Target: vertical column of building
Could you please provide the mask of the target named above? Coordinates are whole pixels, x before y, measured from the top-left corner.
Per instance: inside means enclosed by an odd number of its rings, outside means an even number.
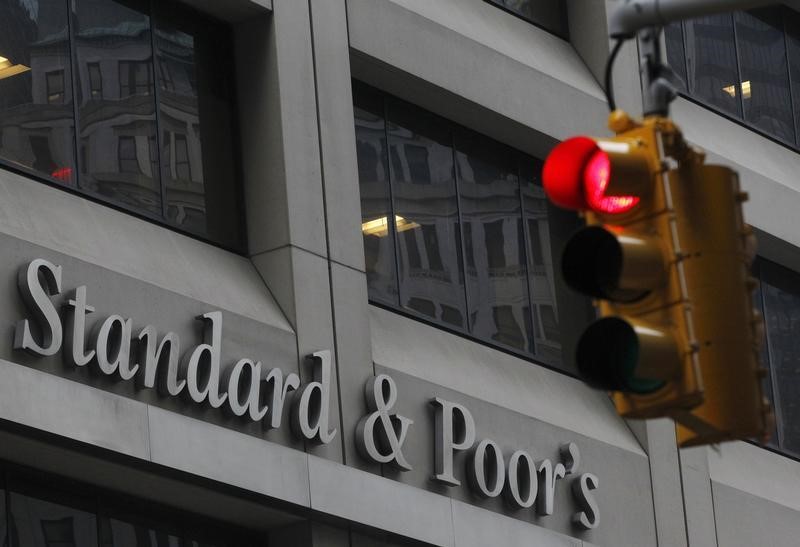
[[[324,444],[307,443],[308,452],[330,459],[342,461],[342,447],[329,269],[316,91],[309,5],[305,0],[274,0],[272,16],[243,22],[237,33],[237,46],[242,63],[238,77],[240,115],[248,120],[243,129],[243,168],[247,214],[249,252],[253,262],[296,332],[300,378],[303,384],[313,381],[312,370],[304,358],[314,352],[331,350],[330,400],[328,410],[328,431],[336,429],[336,437]]]
[[[340,406],[346,464],[376,470],[378,466],[368,464],[357,456],[353,439],[356,423],[365,413],[364,382],[374,372],[368,311],[368,300],[363,245],[360,227],[361,215],[359,184],[355,142],[346,0],[308,0],[310,6],[314,52],[322,173],[335,335],[335,346],[338,363]]]

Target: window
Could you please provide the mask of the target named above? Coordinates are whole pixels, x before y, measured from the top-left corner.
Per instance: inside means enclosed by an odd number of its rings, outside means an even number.
[[[165,547],[170,546],[205,547],[245,546],[263,544],[256,535],[209,521],[207,517],[203,518],[116,495],[110,495],[71,481],[67,481],[39,472],[9,465],[7,470],[0,472],[0,505],[0,530],[8,547]]]
[[[765,343],[762,349],[762,364],[770,373],[765,381],[765,389],[772,402],[776,420],[776,430],[769,444],[800,458],[800,336],[800,274],[764,259],[758,259],[754,266],[754,272],[761,284],[755,295],[755,302],[762,314],[765,324]]]
[[[0,80],[0,164],[9,164],[72,188],[88,196],[236,250],[244,250],[244,227],[239,186],[230,182],[237,180],[233,97],[232,42],[228,28],[170,0],[50,0],[33,5],[27,0],[0,1],[0,55],[25,68],[21,73]],[[67,24],[71,9],[75,24]]]
[[[800,147],[800,135],[798,131],[798,110],[800,98],[800,14],[784,5],[748,11],[710,16],[667,26],[665,33],[668,62],[685,83],[680,89],[685,95],[721,112],[780,142],[795,148]]]
[[[136,149],[135,137],[126,136],[119,138],[118,150],[119,166],[119,171],[122,173],[138,173],[140,172]]]
[[[565,0],[486,0],[486,1],[539,26],[565,39],[569,38],[569,32],[567,22],[567,4]]]
[[[561,285],[554,280],[553,252],[577,225],[577,216],[551,210],[539,180],[541,161],[355,81],[354,85],[355,124],[362,211],[362,227],[370,300],[431,321],[453,330],[550,365],[562,366],[560,328],[558,322]],[[564,300],[576,325],[589,317],[590,306],[584,298],[579,306]],[[544,334],[534,333],[534,326],[544,324]],[[555,215],[556,229],[550,229]]]
[[[93,99],[103,99],[102,74],[99,63],[88,63],[87,67],[89,76],[90,94]]]
[[[64,76],[64,70],[58,70],[46,73],[47,100],[48,104],[63,104],[65,99]]]
[[[150,63],[145,61],[120,61],[119,68],[120,99],[136,95],[149,95],[152,90],[152,76]]]

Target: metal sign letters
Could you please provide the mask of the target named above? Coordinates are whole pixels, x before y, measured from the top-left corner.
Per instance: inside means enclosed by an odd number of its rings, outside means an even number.
[[[96,322],[87,335],[87,316],[96,311],[87,301],[87,286],[78,286],[65,299],[63,324],[51,297],[62,294],[62,267],[38,258],[19,270],[18,289],[32,317],[16,323],[13,347],[36,356],[52,356],[63,350],[64,361],[72,367],[91,367],[96,373],[122,381],[134,381],[139,389],[157,389],[163,396],[183,396],[199,405],[207,405],[243,419],[262,423],[265,429],[281,428],[285,407],[289,404],[289,424],[295,436],[313,443],[328,444],[338,432],[330,423],[332,361],[330,351],[319,351],[306,358],[313,371],[313,379],[302,386],[297,373],[284,374],[278,367],[265,371],[262,362],[243,357],[230,366],[223,366],[221,353],[223,317],[219,310],[196,317],[204,326],[203,342],[182,352],[179,335],[170,331],[160,337],[155,327],[147,324],[135,334],[133,319],[114,314]],[[572,475],[570,490],[578,510],[572,517],[576,527],[591,530],[599,525],[599,510],[593,491],[599,487],[599,479],[591,473],[578,474],[581,458],[575,442],[560,446],[560,461],[536,460],[528,451],[514,450],[507,459],[500,445],[492,439],[477,439],[475,419],[465,406],[437,397],[431,400],[434,417],[434,481],[453,488],[462,484],[456,476],[455,455],[460,452],[466,453],[466,469],[460,470],[473,493],[480,498],[503,497],[512,510],[534,509],[539,516],[553,515],[557,483]],[[359,454],[366,460],[392,466],[401,472],[413,469],[402,449],[414,421],[395,412],[398,394],[396,382],[385,373],[368,379],[364,390],[368,413],[356,426],[355,441]]]

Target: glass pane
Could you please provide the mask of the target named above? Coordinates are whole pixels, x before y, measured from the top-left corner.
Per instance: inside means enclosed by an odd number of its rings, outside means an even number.
[[[159,90],[159,119],[161,139],[161,177],[166,187],[167,215],[171,222],[184,229],[232,246],[240,246],[243,239],[243,224],[237,212],[240,196],[234,183],[236,179],[233,122],[234,117],[233,98],[232,54],[229,33],[226,27],[191,14],[169,1],[154,2],[156,73]]]
[[[762,385],[765,394],[775,412],[775,399],[773,389],[773,382],[772,371],[770,366],[769,351],[765,328],[763,339],[761,342],[760,361],[760,366],[769,372],[762,381]],[[753,293],[753,304],[758,313],[763,317],[765,316],[760,279],[761,260],[757,259],[753,265],[753,277],[760,281]],[[775,447],[779,446],[777,414],[775,428],[770,434],[768,444]]]
[[[761,289],[763,293],[765,321],[771,368],[777,390],[773,395],[781,418],[779,424],[783,448],[800,455],[800,336],[797,335],[800,330],[800,274],[796,273],[770,262],[762,261]]]
[[[687,79],[686,64],[686,54],[683,39],[683,28],[682,23],[678,22],[667,25],[664,29],[666,48],[667,61],[674,72],[681,80],[678,90],[683,92],[687,91],[686,83]]]
[[[383,99],[380,93],[354,81],[353,85],[356,141],[362,218],[362,226],[369,297],[371,300],[399,306],[396,272],[396,263],[394,243],[394,233],[389,221],[391,214],[389,180],[388,154],[386,140]]]
[[[741,70],[741,82],[736,92],[741,93],[744,107],[744,119],[758,128],[782,140],[795,143],[795,134],[789,84],[789,78],[781,8],[767,8],[748,12],[739,12],[735,13],[737,40]]]
[[[457,328],[465,328],[465,295],[463,285],[463,265],[460,253],[460,236],[453,164],[452,137],[448,123],[412,106],[389,99],[389,146],[400,264],[401,305]],[[422,300],[436,299],[430,304],[420,305]],[[458,314],[452,313],[452,309],[459,310]]]
[[[182,547],[182,542],[178,536],[169,534],[162,530],[158,530],[146,525],[139,523],[128,522],[114,518],[101,517],[101,541],[102,547]]]
[[[489,0],[489,2],[499,5],[541,26],[562,37],[567,38],[569,33],[567,22],[566,2],[563,0],[549,0],[545,1],[537,0]]]
[[[62,0],[41,0],[37,2],[22,0],[7,0],[0,3],[0,158],[52,177],[58,181],[71,186],[75,186],[74,145],[74,129],[71,80],[71,67],[69,56],[67,3]]]
[[[739,82],[732,15],[726,14],[700,18],[685,23],[685,37],[689,91],[693,96],[738,118],[742,117],[739,93]]]
[[[76,52],[78,65],[79,113],[80,143],[87,151],[81,154],[89,164],[82,167],[81,187],[139,211],[162,217],[160,177],[151,160],[156,152],[156,124],[150,24],[146,1],[76,0]]]
[[[549,363],[560,363],[562,351],[561,338],[558,326],[558,306],[556,300],[555,273],[548,210],[548,202],[543,189],[540,177],[542,162],[530,157],[524,157],[520,162],[520,172],[522,179],[522,189],[524,213],[524,224],[527,231],[527,261],[530,284],[529,289],[534,310],[542,310],[545,306],[551,311],[547,318],[551,321],[548,325],[542,312],[542,332],[535,332],[534,342],[529,350],[542,360]],[[538,317],[533,323],[539,324]]]
[[[466,264],[469,301],[470,329],[476,336],[524,351],[530,349],[532,336],[527,327],[530,321],[525,319],[529,312],[528,285],[524,232],[520,229],[522,220],[518,168],[518,154],[509,148],[467,131],[461,131],[457,137],[457,164],[463,221],[466,227],[465,234],[469,238]]]
[[[95,515],[77,508],[13,492],[10,496],[11,531],[10,536],[11,547],[95,547],[97,543],[97,525]]]
[[[800,135],[800,13],[790,9],[785,9],[783,15],[786,19],[785,24],[788,54],[788,61],[789,65],[792,89],[792,95],[794,106],[795,121],[797,125],[796,130],[796,135]]]

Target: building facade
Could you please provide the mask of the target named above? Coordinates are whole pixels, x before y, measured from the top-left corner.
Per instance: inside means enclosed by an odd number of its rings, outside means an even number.
[[[585,0],[0,0],[0,278],[3,287],[0,320],[0,532],[7,546],[301,546],[360,547],[406,545],[476,546],[721,547],[800,544],[800,233],[791,219],[800,206],[800,17],[793,1],[768,9],[671,25],[663,36],[670,63],[684,82],[671,113],[686,135],[716,162],[735,167],[750,198],[744,212],[759,236],[757,303],[765,320],[765,386],[776,411],[776,430],[768,443],[743,442],[679,450],[671,420],[624,421],[607,396],[577,379],[572,356],[576,337],[594,315],[590,301],[566,289],[558,270],[561,249],[580,219],[548,204],[541,187],[541,162],[556,143],[574,134],[606,135],[608,109],[600,82],[610,50],[606,21],[616,2]],[[625,45],[613,71],[617,103],[634,115],[642,114],[637,46]]]

